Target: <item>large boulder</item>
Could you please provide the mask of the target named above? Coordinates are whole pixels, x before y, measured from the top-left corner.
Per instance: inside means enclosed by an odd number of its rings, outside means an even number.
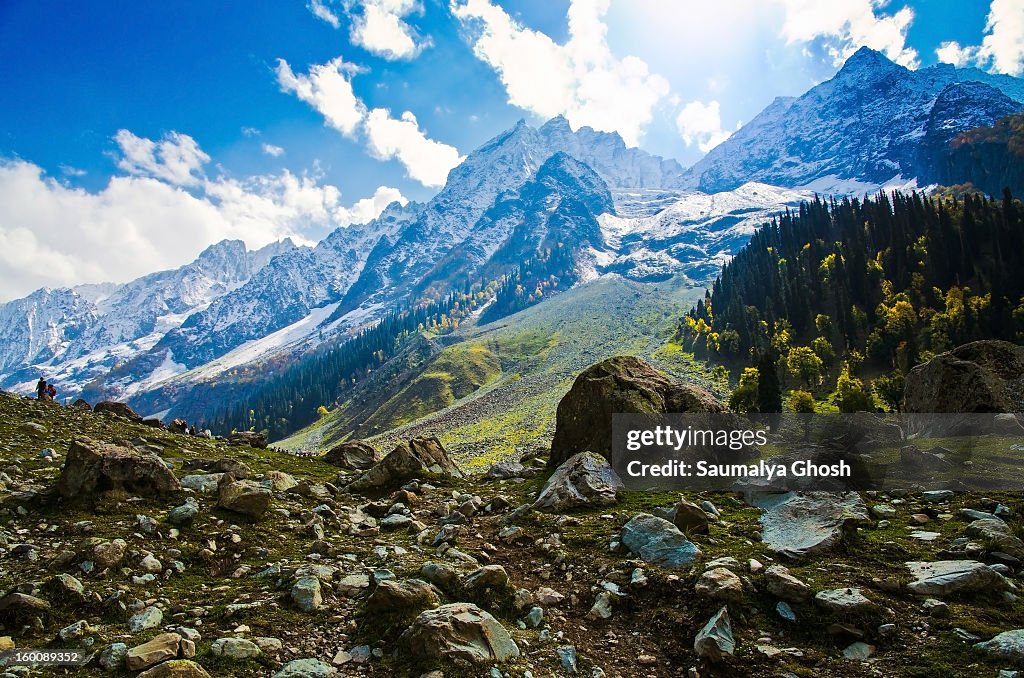
[[[1011,413],[1024,411],[1024,347],[1004,341],[984,340],[962,345],[913,368],[907,376],[903,408],[907,413]]]
[[[557,467],[578,453],[589,450],[610,459],[612,438],[612,415],[618,413],[658,414],[669,413],[711,413],[724,412],[728,409],[708,392],[694,385],[670,382],[668,378],[641,359],[633,356],[617,356],[603,361],[584,370],[575,380],[570,390],[559,403],[556,415],[556,429],[548,463],[549,467]]]
[[[804,494],[788,493],[780,495],[763,495],[754,500],[755,505],[764,510],[761,518],[763,542],[776,554],[795,559],[825,551],[832,548],[848,536],[858,524],[868,520],[867,507],[857,493],[838,494],[817,492]]]
[[[412,478],[428,474],[459,478],[464,476],[440,442],[435,438],[415,438],[399,445],[383,459],[345,487],[349,492],[385,491]]]
[[[114,401],[101,401],[94,406],[93,411],[97,413],[107,412],[116,416],[124,418],[137,423],[143,422],[143,417],[137,413],[126,403]]]
[[[347,470],[366,470],[370,468],[380,460],[380,456],[375,448],[367,442],[360,440],[350,440],[342,443],[332,448],[323,456],[322,460],[327,463]]]
[[[183,638],[177,633],[162,633],[142,644],[129,649],[126,656],[126,666],[129,671],[138,671],[175,658],[188,658],[195,655],[195,646],[193,642]]]
[[[247,446],[259,449],[266,449],[268,446],[268,440],[266,434],[261,432],[243,431],[232,433],[228,439],[229,444],[240,446]]]
[[[210,674],[200,665],[193,661],[185,659],[173,659],[159,664],[137,675],[136,678],[210,678]]]
[[[521,651],[506,630],[493,616],[471,603],[452,603],[421,613],[402,635],[402,642],[408,647],[411,654],[417,660],[432,662],[447,660],[461,666],[482,665],[504,661],[518,657]]]
[[[224,474],[221,479],[218,490],[218,506],[222,508],[254,518],[259,518],[268,509],[273,497],[271,490],[254,481],[248,480],[235,480],[231,474]]]
[[[180,484],[176,477],[158,456],[110,444],[102,444],[83,437],[72,442],[57,484],[57,490],[64,497],[73,497],[114,490],[119,490],[135,496],[154,496],[180,490]]]
[[[697,634],[694,641],[694,650],[698,656],[713,662],[721,661],[727,655],[733,655],[735,648],[735,642],[728,613],[727,607],[722,607],[705,625]]]
[[[537,510],[556,512],[578,507],[610,505],[616,503],[619,490],[624,489],[621,480],[605,459],[591,452],[583,452],[574,456],[558,467],[546,483],[534,505]]]
[[[1014,662],[1024,663],[1024,629],[1015,629],[1000,633],[989,641],[981,642],[974,645],[976,650],[997,658]]]
[[[629,550],[648,562],[668,568],[683,568],[690,565],[702,555],[700,549],[694,544],[671,522],[642,512],[630,520],[622,527],[622,542]]]
[[[948,560],[931,562],[921,561],[906,562],[906,565],[915,579],[907,585],[908,589],[918,595],[935,596],[942,597],[954,594],[1001,590],[1006,587],[1007,582],[1000,574],[983,563],[971,560]]]

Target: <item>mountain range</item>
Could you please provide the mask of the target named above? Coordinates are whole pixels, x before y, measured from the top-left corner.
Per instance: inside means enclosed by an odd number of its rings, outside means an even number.
[[[927,185],[935,181],[937,158],[957,135],[1024,109],[1024,80],[942,65],[911,72],[866,47],[854,54],[833,78],[797,98],[780,98],[690,169],[637,148],[628,148],[617,134],[572,127],[560,116],[535,129],[522,121],[472,152],[449,175],[445,187],[427,203],[392,204],[371,223],[336,229],[314,247],[297,247],[288,240],[250,253],[240,241],[219,242],[183,268],[153,274],[123,285],[91,285],[37,292],[0,306],[0,387],[29,393],[40,373],[57,382],[64,396],[129,399],[146,414],[203,416],[196,391],[231,380],[236,370],[260,373],[258,366],[294,362],[326,341],[339,345],[389,312],[502,281],[538,250],[567,247],[576,266],[575,281],[614,275],[652,285],[676,276],[696,286],[709,282],[761,223],[817,193],[862,194],[882,187]]]

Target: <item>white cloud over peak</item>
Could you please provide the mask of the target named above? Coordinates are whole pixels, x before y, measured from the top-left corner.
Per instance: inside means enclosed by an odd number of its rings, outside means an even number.
[[[41,167],[25,161],[0,161],[0,301],[24,295],[40,287],[70,286],[88,282],[124,282],[155,271],[179,266],[193,259],[204,247],[226,238],[241,239],[254,249],[285,237],[307,245],[335,228],[373,219],[392,201],[407,202],[397,189],[381,186],[369,197],[345,206],[339,188],[322,184],[313,176],[298,176],[288,171],[240,180],[223,176],[211,179],[193,163],[178,160],[183,154],[160,150],[170,138],[192,152],[183,156],[209,159],[189,136],[174,133],[157,143],[122,130],[116,139],[123,150],[118,166],[129,174],[112,177],[104,189],[94,192],[68,186],[45,174]]]
[[[388,109],[375,108],[368,115],[365,125],[369,151],[375,157],[381,160],[396,159],[403,164],[411,178],[426,186],[441,187],[446,183],[448,172],[464,159],[454,147],[429,139],[421,129],[413,112],[405,111],[399,119],[392,118]]]
[[[477,57],[494,68],[505,87],[509,103],[544,118],[563,114],[573,127],[590,126],[597,130],[618,132],[629,146],[637,146],[645,128],[652,120],[654,107],[669,93],[669,82],[662,76],[652,73],[644,61],[634,56],[616,57],[608,46],[604,16],[608,10],[609,0],[571,0],[568,12],[569,40],[564,44],[558,44],[545,34],[521,25],[499,7],[486,0],[452,0],[451,11],[472,33],[473,50]]]
[[[859,48],[865,46],[882,52],[893,61],[909,68],[915,68],[920,64],[916,49],[907,45],[907,32],[914,19],[914,10],[905,6],[890,14],[883,13],[890,0],[832,0],[825,2],[818,0],[772,0],[786,11],[781,35],[790,43],[823,40],[836,66],[841,64]]]
[[[716,99],[706,103],[699,101],[692,101],[685,105],[676,118],[677,128],[687,146],[697,145],[702,152],[706,153],[730,137],[732,132],[723,129],[721,119],[720,104]]]
[[[192,137],[174,132],[165,135],[163,139],[155,142],[149,139],[139,137],[127,130],[121,128],[114,137],[122,155],[117,164],[118,168],[132,175],[154,177],[178,186],[193,186],[199,184],[203,167],[211,158],[202,151]]]
[[[355,139],[360,129],[365,133],[367,149],[372,156],[380,160],[397,159],[405,168],[410,178],[428,187],[439,187],[444,185],[449,171],[463,160],[457,148],[428,138],[412,112],[406,110],[399,119],[392,118],[388,109],[378,108],[368,112],[365,104],[353,91],[351,77],[361,70],[339,57],[325,64],[311,66],[308,75],[296,75],[286,61],[279,59],[276,75],[283,91],[293,93],[323,115],[327,123],[349,138]]]
[[[350,79],[361,70],[358,66],[344,61],[342,57],[338,57],[326,63],[312,66],[307,75],[295,74],[288,63],[283,59],[278,59],[276,71],[277,79],[282,91],[293,93],[324,116],[326,123],[346,136],[353,136],[366,113],[366,108],[362,101],[354,94]]]
[[[981,67],[987,67],[990,72],[1019,76],[1024,72],[1024,5],[1018,0],[992,0],[985,27],[985,33],[981,45],[962,46],[956,41],[943,42],[936,51],[936,55],[939,60],[956,66],[975,65]]]

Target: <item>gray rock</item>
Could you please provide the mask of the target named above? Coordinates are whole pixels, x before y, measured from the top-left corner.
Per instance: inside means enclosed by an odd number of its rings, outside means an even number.
[[[337,675],[337,669],[329,664],[316,659],[306,658],[291,661],[284,665],[280,670],[273,674],[273,678],[326,678]]]
[[[138,633],[144,630],[159,627],[163,620],[163,612],[158,608],[150,606],[144,609],[131,617],[128,621],[128,628],[131,633]]]
[[[1024,560],[1024,541],[1012,534],[1008,525],[1000,519],[996,518],[976,520],[969,524],[966,531],[967,535],[984,540],[989,547],[991,551],[1000,551],[1019,559]]]
[[[273,497],[270,490],[251,480],[239,480],[231,481],[232,476],[224,476],[218,488],[218,506],[222,508],[256,519],[263,515],[269,507]]]
[[[99,665],[106,671],[110,672],[121,668],[124,664],[128,649],[126,643],[116,642],[103,649],[99,657]]]
[[[623,487],[621,480],[605,459],[590,452],[582,452],[570,458],[557,468],[548,480],[534,504],[534,508],[541,511],[556,512],[578,507],[614,505],[618,499],[618,493]]]
[[[506,459],[493,464],[488,470],[485,476],[486,480],[503,480],[518,477],[523,477],[526,472],[526,468],[519,462],[513,459]]]
[[[350,492],[382,491],[400,485],[410,479],[428,474],[458,478],[465,477],[437,438],[415,438],[405,443],[401,443],[390,453],[363,474],[347,485],[346,489]]]
[[[373,446],[361,440],[353,440],[341,443],[327,452],[321,459],[325,462],[344,469],[364,471],[370,468],[380,460],[379,454]]]
[[[682,568],[690,565],[702,555],[700,549],[686,538],[684,534],[669,521],[647,514],[642,513],[633,518],[623,526],[621,539],[623,544],[631,551],[650,563],[670,568]]]
[[[953,491],[949,490],[933,490],[929,491],[924,491],[921,495],[922,499],[930,503],[942,503],[951,500],[955,495]]]
[[[862,594],[859,588],[845,588],[818,592],[815,597],[816,604],[826,610],[835,614],[854,614],[875,611],[876,605]]]
[[[782,618],[787,621],[794,622],[798,619],[789,604],[784,601],[779,601],[776,605],[776,613]]]
[[[773,552],[783,556],[796,559],[829,550],[841,541],[860,523],[868,520],[867,506],[856,492],[843,495],[828,493],[810,493],[804,494],[788,493],[781,495],[762,495],[755,500],[755,505],[764,510],[761,520],[763,540]]]
[[[974,648],[989,655],[1016,662],[1024,661],[1024,629],[1016,629],[1003,632],[988,641],[975,644]]]
[[[556,647],[556,654],[563,669],[571,673],[577,673],[578,669],[577,652],[575,647],[570,645]]]
[[[167,515],[166,519],[168,523],[181,527],[190,525],[199,514],[199,507],[198,503],[195,499],[190,497],[185,503],[172,509]],[[202,477],[200,476],[186,476],[189,477]]]
[[[1024,348],[1006,341],[984,340],[961,345],[913,368],[906,378],[904,411],[914,413],[1017,412],[1022,410],[1024,375]],[[943,426],[956,426],[954,419],[947,417],[945,422],[936,421]],[[939,436],[943,431],[929,431],[934,436]]]
[[[310,612],[319,608],[323,602],[321,586],[319,578],[312,576],[302,576],[294,584],[291,590],[291,598],[301,611]]]
[[[865,661],[871,657],[874,653],[876,647],[863,642],[856,642],[844,648],[843,653],[845,659],[859,661]]]
[[[694,649],[698,656],[713,662],[721,661],[727,655],[733,655],[735,648],[735,643],[728,614],[727,607],[723,606],[705,625],[697,634],[694,641]]]
[[[709,526],[711,519],[706,511],[702,508],[682,498],[673,508],[671,521],[682,531],[686,534],[707,534],[709,530]]]
[[[725,567],[716,567],[704,572],[695,586],[695,594],[721,601],[740,603],[743,598],[743,583],[737,575]]]
[[[144,454],[132,449],[115,445],[98,443],[86,438],[81,438],[72,442],[57,484],[57,491],[65,498],[88,496],[112,490],[122,491],[130,495],[147,497],[160,496],[179,490],[181,486],[177,478],[156,455],[148,453]]]
[[[221,479],[225,475],[222,473],[212,473],[210,474],[201,474],[187,475],[181,478],[180,483],[182,487],[188,489],[205,494],[212,494],[216,493]]]
[[[259,657],[262,653],[259,647],[251,641],[242,638],[230,637],[224,637],[216,640],[211,644],[210,651],[213,655],[235,660]]]
[[[908,589],[917,595],[936,596],[978,592],[988,590],[1003,590],[1006,586],[1006,580],[998,573],[983,563],[971,560],[949,560],[932,562],[914,561],[905,563],[915,580],[907,585]]]
[[[772,595],[786,602],[799,604],[808,601],[813,595],[812,589],[805,583],[791,574],[788,569],[780,565],[773,565],[765,570],[764,576],[767,591]]]
[[[436,661],[446,659],[462,665],[475,665],[506,661],[520,656],[520,650],[509,634],[493,616],[473,604],[465,603],[453,603],[422,612],[402,635],[401,641],[409,650],[412,657],[419,660]]]
[[[441,600],[429,583],[416,579],[399,580],[389,579],[379,582],[366,601],[366,611],[372,613],[406,613],[436,606]]]

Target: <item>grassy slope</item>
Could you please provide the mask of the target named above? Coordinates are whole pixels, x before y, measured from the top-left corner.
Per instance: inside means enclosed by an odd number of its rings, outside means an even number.
[[[651,286],[607,278],[585,284],[528,309],[489,324],[461,328],[456,338],[463,340],[420,364],[413,375],[374,386],[374,390],[389,389],[396,394],[372,413],[347,403],[315,426],[315,435],[308,429],[279,444],[288,449],[311,447],[311,440],[326,446],[352,435],[370,437],[385,451],[399,439],[417,435],[436,435],[457,457],[473,466],[488,464],[497,458],[547,444],[553,432],[555,407],[578,373],[590,365],[614,354],[642,355],[667,372],[721,392],[722,384],[716,383],[707,367],[664,345],[681,314],[703,292],[677,280]],[[361,392],[351,400],[363,401]]]
[[[382,648],[386,657],[358,670],[360,676],[418,676],[429,667],[406,667],[393,657],[401,624],[388,630],[380,620],[359,614],[359,602],[329,592],[325,609],[301,614],[287,600],[290,581],[230,576],[234,567],[249,566],[256,573],[269,562],[306,563],[313,539],[300,528],[305,515],[320,499],[278,494],[270,512],[257,523],[214,507],[212,497],[199,496],[203,511],[197,523],[172,540],[162,522],[156,535],[142,535],[134,525],[136,513],[160,520],[184,498],[105,500],[92,505],[59,503],[50,493],[59,469],[37,458],[38,449],[52,445],[63,458],[70,438],[84,434],[100,440],[123,439],[154,446],[181,471],[184,459],[234,457],[250,465],[256,473],[278,468],[318,482],[333,479],[336,470],[319,461],[168,434],[118,420],[0,394],[0,465],[19,487],[37,487],[36,499],[8,495],[1,500],[0,529],[19,541],[37,544],[39,560],[3,558],[0,590],[28,582],[44,582],[60,571],[75,573],[98,599],[77,607],[69,602],[54,609],[47,629],[16,638],[19,647],[75,646],[53,640],[55,630],[84,617],[95,626],[96,650],[115,640],[136,645],[159,631],[128,634],[121,612],[106,610],[97,601],[120,589],[131,599],[163,601],[166,625],[196,625],[188,610],[200,604],[210,611],[202,620],[198,660],[215,676],[270,676],[278,663],[269,658],[230,662],[211,656],[209,643],[245,623],[252,630],[244,636],[278,636],[301,655],[329,659],[338,648],[366,642]],[[859,585],[884,611],[865,618],[831,618],[810,604],[795,605],[798,623],[782,622],[774,612],[775,600],[764,591],[763,575],[736,568],[753,586],[741,604],[730,604],[738,655],[718,668],[700,666],[701,676],[773,678],[790,673],[801,677],[874,678],[885,676],[928,678],[974,678],[994,675],[1011,663],[979,656],[951,633],[957,626],[985,638],[1022,624],[1024,601],[1010,603],[989,595],[950,597],[950,618],[929,618],[917,598],[904,591],[885,591],[881,581],[909,579],[903,561],[934,558],[965,530],[965,522],[953,517],[961,506],[977,506],[977,496],[961,495],[939,509],[952,515],[931,521],[926,528],[942,534],[935,543],[909,539],[908,517],[928,505],[915,496],[891,501],[898,513],[887,529],[869,525],[831,554],[795,564],[791,571],[819,590]],[[515,520],[530,536],[522,546],[503,543],[496,535],[507,523],[508,512],[478,516],[460,539],[460,550],[504,567],[517,587],[552,587],[572,601],[545,611],[552,638],[515,628],[516,615],[493,610],[526,653],[504,669],[511,675],[561,676],[554,648],[570,642],[579,651],[582,676],[600,665],[608,676],[673,678],[698,665],[691,639],[720,604],[692,592],[701,568],[671,573],[644,565],[650,582],[640,589],[627,584],[635,562],[607,548],[630,516],[673,503],[676,493],[628,493],[620,505],[572,512],[572,520],[533,512]],[[333,554],[320,561],[341,567],[339,577],[385,565],[402,577],[415,576],[424,561],[444,559],[431,548],[418,548],[406,532],[388,532],[375,539],[350,537],[344,528],[327,523]],[[690,500],[712,499],[725,518],[706,535],[694,535],[706,561],[723,556],[772,562],[766,547],[757,540],[758,512],[729,494],[690,494]],[[186,573],[136,586],[124,572],[84,576],[77,569],[91,538],[126,538],[132,554],[124,564],[134,569],[144,549],[167,563],[171,547],[180,551]],[[487,500],[502,493],[513,507],[530,499],[544,480],[540,477],[521,483],[483,483],[478,477],[443,485],[415,504],[416,515],[436,528],[436,511],[456,491],[477,492]],[[826,631],[834,621],[858,627],[879,650],[871,663],[847,661],[840,654],[852,637]],[[608,621],[586,618],[599,582],[615,581],[628,593]],[[1020,495],[993,494],[1016,512],[1011,526],[1020,531],[1024,505]],[[260,610],[225,617],[229,603],[262,602]],[[770,659],[756,648],[767,636],[775,647],[795,650]],[[897,624],[896,637],[880,641],[873,629],[888,620]],[[361,498],[338,495],[335,507],[343,518]],[[64,566],[54,559],[63,550],[80,554]],[[638,655],[656,656],[658,663],[637,669]],[[374,549],[382,545],[403,547],[382,559]],[[211,540],[219,546],[217,558],[203,555]],[[73,675],[112,675],[88,668]],[[445,676],[467,676],[446,666]],[[40,423],[44,429],[24,427],[26,420]],[[34,671],[33,675],[67,675],[50,671]]]

